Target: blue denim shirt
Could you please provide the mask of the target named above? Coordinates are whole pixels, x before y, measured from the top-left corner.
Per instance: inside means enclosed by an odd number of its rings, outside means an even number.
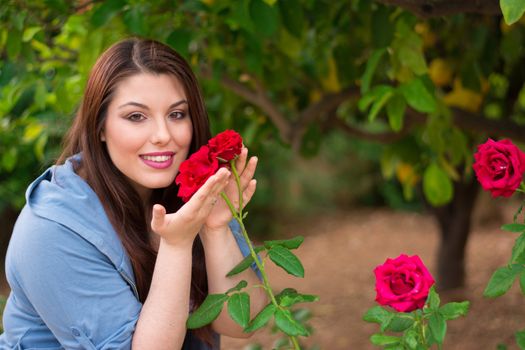
[[[6,257],[6,274],[11,290],[3,315],[4,333],[0,335],[0,349],[131,349],[131,340],[142,305],[139,301],[131,263],[98,198],[88,184],[74,172],[72,163],[69,159],[64,165],[51,167],[31,184],[26,193],[27,202],[16,223]],[[211,349],[188,332],[183,349]],[[230,225],[243,255],[249,254],[246,243],[239,232],[238,222],[234,222]],[[216,334],[216,342],[212,349],[219,349],[219,338]]]

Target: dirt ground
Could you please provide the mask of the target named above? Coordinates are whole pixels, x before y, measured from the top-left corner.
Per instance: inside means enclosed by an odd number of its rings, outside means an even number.
[[[396,257],[401,253],[419,255],[433,274],[435,248],[438,242],[438,233],[431,216],[413,213],[374,210],[358,210],[326,216],[317,220],[292,225],[293,232],[306,236],[305,243],[296,251],[305,266],[305,279],[299,279],[282,272],[277,268],[270,269],[270,282],[279,290],[285,287],[294,287],[300,292],[320,295],[320,302],[308,305],[314,314],[310,322],[316,332],[303,342],[308,346],[317,345],[322,349],[337,350],[355,349],[359,350],[380,349],[369,342],[369,336],[378,330],[378,325],[362,322],[362,316],[374,303],[375,294],[373,268],[389,257]],[[466,318],[449,321],[447,335],[443,349],[474,350],[497,349],[498,344],[506,344],[509,350],[518,348],[514,341],[514,332],[525,328],[525,297],[521,295],[518,284],[514,285],[506,295],[496,299],[483,298],[482,293],[493,271],[508,259],[516,235],[499,230],[501,224],[511,221],[514,208],[485,208],[485,213],[477,211],[475,223],[467,249],[467,278],[466,287],[449,293],[440,293],[442,300],[454,301],[470,300],[471,308]],[[226,350],[247,349],[247,344],[258,343],[265,349],[271,349],[276,337],[264,329],[247,340],[242,340],[223,337],[222,348]]]

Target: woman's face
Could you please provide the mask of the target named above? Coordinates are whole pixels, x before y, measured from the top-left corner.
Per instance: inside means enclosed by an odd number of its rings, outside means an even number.
[[[188,112],[188,105],[183,87],[177,79],[170,75],[162,74],[139,73],[122,80],[117,86],[109,106],[101,137],[102,141],[106,143],[109,155],[113,163],[128,179],[144,200],[147,198],[153,189],[167,187],[173,182],[182,161],[186,159],[192,138],[192,122]]]

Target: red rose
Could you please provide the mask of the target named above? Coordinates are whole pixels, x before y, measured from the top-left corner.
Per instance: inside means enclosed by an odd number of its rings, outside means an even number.
[[[394,259],[387,259],[383,265],[377,266],[374,270],[376,278],[376,300],[380,305],[389,306],[400,312],[410,312],[417,309],[421,309],[425,304],[430,288],[435,282],[433,278],[419,257],[416,255],[410,257],[402,253],[400,256]]]
[[[210,177],[219,169],[218,161],[215,157],[211,157],[209,148],[206,146],[202,146],[198,151],[191,155],[188,159],[181,163],[178,174],[175,180],[176,184],[179,185],[178,196],[181,197],[184,202],[187,202],[193,195],[206,181]]]
[[[485,143],[478,146],[478,149],[474,156],[475,160],[473,167],[476,174],[477,178],[484,190],[491,191],[493,197],[501,196],[510,197],[521,184],[525,170],[525,154],[509,140],[496,141],[489,139]]]
[[[227,130],[220,133],[211,139],[209,140],[208,144],[212,157],[216,157],[222,162],[228,162],[236,158],[241,152],[243,143],[242,138],[238,133],[232,130]]]

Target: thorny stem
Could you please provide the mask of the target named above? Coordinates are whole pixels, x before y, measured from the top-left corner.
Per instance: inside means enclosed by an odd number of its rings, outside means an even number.
[[[263,264],[259,259],[255,251],[245,227],[243,221],[243,194],[240,181],[240,178],[235,166],[234,161],[230,161],[231,169],[236,182],[239,195],[239,209],[237,210],[231,202],[227,195],[223,192],[221,192],[221,196],[227,204],[233,216],[238,222],[240,226],[242,234],[249,248],[252,257],[261,274],[263,281],[263,288],[273,304],[277,308],[281,308],[277,302],[271,287]],[[300,350],[300,346],[296,337],[288,335],[292,343],[295,350]]]

